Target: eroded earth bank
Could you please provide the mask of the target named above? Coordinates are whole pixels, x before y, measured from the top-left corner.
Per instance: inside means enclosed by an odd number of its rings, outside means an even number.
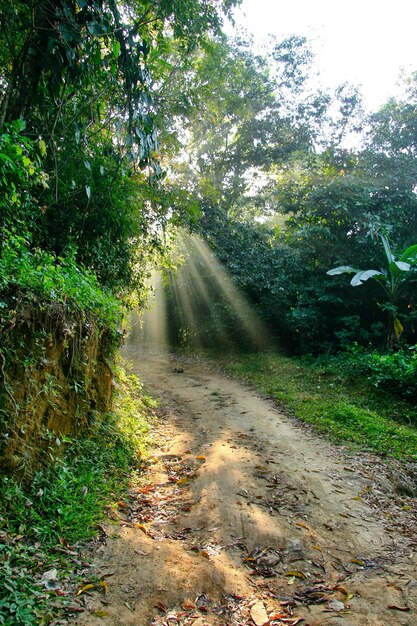
[[[241,625],[288,624],[364,626],[414,626],[417,622],[417,596],[415,516],[414,498],[395,492],[395,482],[380,461],[361,455],[353,456],[313,435],[307,428],[279,412],[268,400],[260,398],[254,391],[199,362],[166,355],[151,354],[131,345],[125,354],[149,392],[161,399],[161,415],[156,435],[159,444],[138,484],[132,485],[128,501],[120,504],[120,511],[111,513],[105,528],[106,538],[96,552],[93,571],[106,593],[86,592],[80,598],[84,611],[77,617],[76,626],[105,625],[145,626],[152,625]]]

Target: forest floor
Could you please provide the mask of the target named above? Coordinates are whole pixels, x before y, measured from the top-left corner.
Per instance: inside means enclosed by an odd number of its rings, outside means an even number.
[[[244,385],[196,359],[147,353],[130,345],[125,354],[148,391],[160,399],[160,420],[155,432],[157,446],[140,477],[132,483],[127,500],[109,512],[109,520],[103,527],[104,540],[95,551],[92,575],[102,583],[79,594],[80,612],[74,623],[78,626],[261,625],[301,624],[313,626],[414,626],[417,622],[417,521],[414,498],[402,494],[393,466],[387,467],[383,461],[366,453],[352,453],[315,435],[309,427],[282,413],[272,403]]]

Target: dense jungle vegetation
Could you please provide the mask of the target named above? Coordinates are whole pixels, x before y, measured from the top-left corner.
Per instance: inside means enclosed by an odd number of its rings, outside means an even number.
[[[157,266],[165,271],[172,345],[188,347],[183,319],[177,314],[168,276],[181,262],[176,245],[176,233],[192,232],[202,238],[265,325],[276,346],[288,356],[306,355],[334,371],[350,368],[350,384],[366,382],[411,404],[417,398],[417,72],[403,79],[403,98],[391,99],[376,112],[365,112],[358,88],[344,83],[332,93],[315,87],[313,54],[305,37],[295,35],[281,42],[271,38],[260,52],[245,32],[228,39],[221,31],[222,22],[239,0],[135,0],[13,0],[2,3],[0,30],[0,419],[4,446],[13,430],[24,432],[25,414],[11,379],[16,372],[27,381],[42,367],[48,347],[59,334],[71,391],[83,398],[90,439],[80,441],[72,431],[63,454],[58,450],[65,439],[43,429],[45,456],[38,474],[29,473],[30,485],[5,477],[2,489],[3,502],[12,508],[0,518],[1,553],[7,596],[0,603],[0,624],[36,624],[45,598],[40,591],[31,605],[24,594],[35,563],[56,558],[20,543],[41,540],[48,550],[65,534],[72,543],[84,538],[96,517],[96,507],[109,502],[117,488],[104,480],[109,464],[124,475],[137,457],[146,427],[135,433],[131,415],[152,413],[152,401],[142,399],[137,383],[119,375],[129,406],[119,404],[99,420],[73,360],[83,362],[83,341],[94,336],[102,347],[104,361],[112,360],[120,341],[123,312],[131,306],[146,306],[150,271]],[[248,344],[225,299],[217,301],[217,318],[205,317],[203,297],[200,293],[198,324],[205,347],[220,347],[216,318],[229,325],[227,349],[246,349]],[[73,517],[68,504],[81,485],[88,486],[92,518]],[[200,262],[200,273],[211,291],[210,268]],[[57,490],[47,492],[47,505],[38,494],[55,481]],[[41,393],[55,399],[56,388],[45,383]],[[35,342],[27,348],[31,331]],[[105,451],[98,442],[109,442]]]

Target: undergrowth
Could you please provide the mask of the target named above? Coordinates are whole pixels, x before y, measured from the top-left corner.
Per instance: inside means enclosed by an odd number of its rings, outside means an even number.
[[[351,366],[335,368],[332,362],[318,362],[286,357],[275,352],[223,357],[223,364],[226,370],[242,378],[279,403],[284,409],[302,420],[314,425],[317,430],[339,443],[346,443],[357,449],[369,450],[384,456],[390,456],[398,459],[417,461],[417,409],[414,403],[408,402],[373,386],[371,382],[357,374]]]
[[[49,302],[58,302],[66,305],[69,311],[73,309],[92,313],[103,326],[107,326],[111,330],[115,330],[121,319],[121,305],[111,292],[101,286],[93,272],[79,265],[75,259],[75,250],[71,251],[65,256],[57,257],[50,253],[39,249],[30,249],[30,243],[27,238],[9,233],[2,246],[0,264],[0,313],[9,309],[13,312],[13,304],[9,295],[22,292],[31,293]]]
[[[117,380],[118,388],[112,413],[96,416],[90,436],[63,442],[65,450],[55,458],[54,463],[37,472],[28,486],[3,476],[0,486],[0,624],[10,626],[36,626],[49,623],[55,616],[63,601],[61,597],[74,569],[70,554],[83,542],[87,541],[97,534],[97,525],[103,518],[105,508],[120,499],[126,489],[132,473],[140,470],[141,460],[146,456],[151,440],[150,430],[154,415],[155,402],[143,394],[141,385],[135,376],[127,376],[123,370],[119,370]],[[43,575],[55,567],[58,571],[58,583],[49,581]]]

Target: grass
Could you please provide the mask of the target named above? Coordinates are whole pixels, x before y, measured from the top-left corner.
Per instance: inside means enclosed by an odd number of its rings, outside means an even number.
[[[244,380],[283,406],[285,410],[300,419],[313,425],[316,430],[337,442],[347,444],[354,448],[376,452],[380,455],[393,457],[402,460],[417,461],[417,428],[411,424],[417,424],[417,408],[412,404],[375,389],[354,376],[354,372],[341,373],[306,360],[287,357],[271,352],[236,356],[222,357],[222,364],[227,371]]]
[[[74,564],[61,548],[76,547],[92,538],[97,532],[97,524],[103,519],[105,508],[121,499],[127,488],[132,472],[140,470],[141,461],[147,454],[154,411],[154,402],[143,394],[139,381],[120,370],[118,376],[118,392],[113,413],[104,415],[97,415],[90,435],[68,443],[65,451],[56,457],[54,462],[35,473],[29,485],[23,485],[9,477],[3,477],[0,484],[0,624],[8,626],[32,626],[50,623],[59,611],[60,598],[56,591],[46,587],[41,574],[54,568],[60,571],[59,579],[74,575]]]

